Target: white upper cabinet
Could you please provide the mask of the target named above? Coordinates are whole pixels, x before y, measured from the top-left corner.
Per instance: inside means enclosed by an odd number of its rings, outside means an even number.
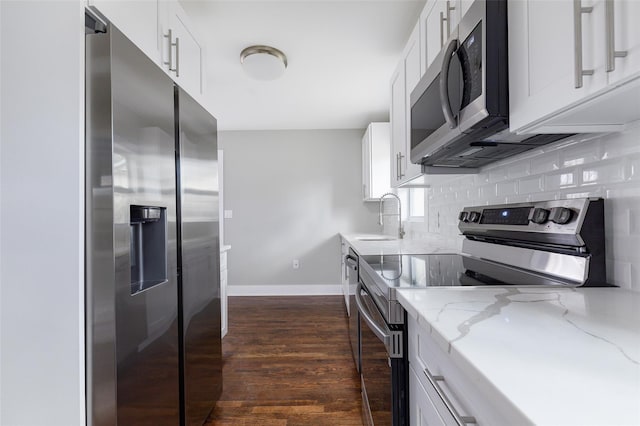
[[[203,49],[185,12],[177,1],[163,1],[159,12],[160,22],[159,26],[162,36],[162,67],[182,88],[195,97],[203,93]]]
[[[562,133],[622,130],[626,123],[640,119],[640,85],[636,80],[622,89],[620,85],[640,77],[640,28],[635,21],[640,14],[640,2],[633,0],[564,0],[550,1],[527,0],[509,3],[509,63],[510,85],[510,130],[519,132]]]
[[[87,0],[87,5],[101,14],[117,27],[149,57],[167,72],[175,82],[196,99],[203,93],[203,51],[202,46],[186,14],[177,0],[131,0],[127,1],[117,0]]]
[[[159,62],[160,52],[158,21],[158,0],[133,0],[125,2],[116,0],[88,0],[86,4],[95,10],[96,9],[131,40],[148,56],[155,62]]]
[[[461,19],[468,10],[473,2],[473,0],[432,0],[427,2],[419,18],[420,34],[421,43],[423,44],[422,66],[422,74],[424,74],[429,66],[443,47],[460,22]]]
[[[609,75],[609,83],[617,83],[633,76],[637,76],[640,71],[640,28],[639,24],[640,16],[640,1],[636,0],[614,1],[610,10],[613,9],[613,18],[611,22],[613,38],[613,44],[611,48],[614,54],[608,58],[612,64],[613,68]],[[622,57],[625,53],[621,53],[626,51],[626,56]]]
[[[398,187],[402,180],[401,165],[401,161],[406,161],[406,123],[405,88],[404,65],[404,61],[400,61],[397,68],[393,74],[391,80],[391,99],[390,114],[391,136],[391,187]],[[404,158],[400,157],[404,154]]]
[[[401,60],[391,79],[391,144],[392,148],[391,155],[391,187],[397,187],[421,175],[421,167],[410,162],[409,158],[410,148],[410,94],[422,76],[421,57],[423,50],[420,38],[419,25],[416,25],[404,49]]]
[[[363,196],[363,201],[378,201],[381,196],[389,191],[390,187],[388,178],[390,171],[389,155],[390,149],[390,124],[385,122],[378,122],[374,123],[370,123],[362,139],[362,174]]]

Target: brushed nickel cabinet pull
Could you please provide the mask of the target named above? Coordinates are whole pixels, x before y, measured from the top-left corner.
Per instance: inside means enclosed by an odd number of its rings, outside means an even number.
[[[584,70],[583,67],[583,50],[582,27],[582,15],[592,13],[594,7],[582,7],[581,0],[574,0],[574,54],[575,88],[577,89],[583,87],[583,76],[589,76],[594,74],[594,69]]]
[[[168,49],[169,47],[168,56],[168,61],[164,61],[163,64],[168,66],[168,70],[171,72],[176,72],[176,76],[178,76],[178,38],[176,38],[175,44],[172,40],[172,30],[169,28],[167,34],[164,34],[163,37],[168,39],[169,44]],[[172,48],[176,46],[176,67],[174,68],[172,67],[173,63],[173,59]]]
[[[440,386],[438,382],[445,382],[444,376],[436,375],[432,375],[430,371],[425,367],[424,372],[427,379],[445,405],[447,409],[453,417],[455,421],[458,426],[463,426],[469,424],[477,424],[475,417],[471,416],[463,416],[459,414],[457,410],[448,397],[444,392]]]
[[[606,0],[605,4],[606,8],[605,12],[606,14],[606,38],[607,58],[606,71],[611,72],[615,70],[615,58],[622,58],[627,56],[627,51],[615,51],[615,27],[614,4],[614,0]]]

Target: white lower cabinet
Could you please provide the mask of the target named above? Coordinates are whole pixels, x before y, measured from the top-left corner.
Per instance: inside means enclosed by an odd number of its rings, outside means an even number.
[[[444,351],[431,334],[430,327],[422,325],[409,314],[408,319],[409,378],[410,420],[411,425],[455,425],[462,424],[495,425],[522,424],[523,419],[509,410],[509,405],[497,400],[497,395],[491,395],[490,391],[456,365],[450,354]]]
[[[447,424],[440,415],[438,411],[421,382],[412,365],[409,369],[409,384],[410,388],[409,392],[410,400],[410,424],[417,426],[438,426]]]
[[[227,252],[220,252],[220,286],[221,320],[221,336],[223,337],[227,334],[228,330],[228,315],[227,292]]]

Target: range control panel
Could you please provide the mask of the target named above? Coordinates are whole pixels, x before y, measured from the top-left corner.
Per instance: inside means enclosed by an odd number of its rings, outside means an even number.
[[[490,234],[494,231],[509,231],[533,233],[578,234],[590,207],[593,209],[594,203],[598,203],[600,211],[602,207],[602,199],[571,199],[569,200],[555,200],[525,203],[466,207],[459,214],[458,218],[460,231],[466,235],[481,235]]]

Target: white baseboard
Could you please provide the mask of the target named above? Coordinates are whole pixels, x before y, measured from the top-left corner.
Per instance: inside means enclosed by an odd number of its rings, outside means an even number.
[[[227,285],[227,296],[294,296],[317,295],[342,295],[342,284],[328,284],[326,285],[234,285]]]

